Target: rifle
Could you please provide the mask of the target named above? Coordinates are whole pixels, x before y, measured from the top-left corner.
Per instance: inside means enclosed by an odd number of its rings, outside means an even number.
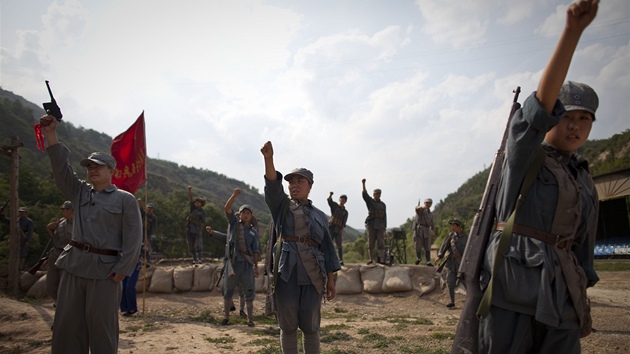
[[[49,81],[45,81],[51,100],[51,102],[43,103],[43,107],[47,114],[49,114],[53,116],[58,120],[56,121],[61,121],[61,120],[63,116],[59,106],[57,104],[50,87],[49,85]]]
[[[37,272],[44,263],[45,262],[46,262],[48,258],[47,256],[39,259],[39,261],[27,271],[29,273],[33,275]]]
[[[265,315],[270,316],[274,315],[276,313],[273,298],[273,259],[272,261],[273,253],[273,246],[276,241],[276,230],[273,220],[269,226],[269,235],[266,250],[265,265],[264,276],[265,274],[268,278],[266,290],[265,309]],[[280,248],[280,245],[276,246]]]
[[[467,294],[455,335],[451,353],[478,353],[478,342],[479,320],[476,313],[483,295],[479,282],[480,271],[488,242],[494,224],[497,189],[500,179],[505,156],[505,146],[509,132],[510,122],[513,115],[521,106],[518,102],[518,97],[520,93],[520,85],[514,91],[514,97],[509,117],[500,146],[495,155],[480,206],[474,218],[468,240],[458,272],[458,280],[464,280]]]
[[[451,255],[450,251],[443,260],[438,266],[436,270],[437,273],[441,273],[445,266],[446,266],[447,262],[451,256]]]
[[[28,273],[34,275],[48,259],[48,256],[44,256],[51,242],[52,238],[49,238],[49,240],[42,253],[38,262],[28,270]],[[19,230],[23,233],[22,229]]]

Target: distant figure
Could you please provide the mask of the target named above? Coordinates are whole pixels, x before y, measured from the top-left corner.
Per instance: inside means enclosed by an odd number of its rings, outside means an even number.
[[[143,247],[141,250],[141,259],[146,258],[147,268],[150,268],[153,250],[157,251],[157,247],[154,248],[153,245],[156,240],[155,234],[157,225],[157,218],[154,213],[155,207],[154,203],[146,203],[147,211],[145,212],[140,198],[138,198],[142,220],[143,220],[143,240],[144,238]]]
[[[142,223],[136,198],[132,194],[117,188],[111,181],[117,162],[112,155],[96,151],[79,162],[86,169],[88,181],[80,180],[69,162],[70,150],[58,140],[56,131],[57,121],[53,116],[47,115],[40,119],[48,145],[47,149],[55,182],[62,195],[73,201],[75,216],[73,226],[72,239],[54,264],[65,271],[60,281],[52,335],[52,354],[73,353],[83,354],[116,353],[118,349],[119,329],[118,309],[121,299],[121,281],[127,276],[131,275],[136,267],[142,240]]]
[[[205,226],[206,218],[206,213],[203,207],[205,204],[205,199],[198,197],[193,200],[192,190],[192,186],[188,186],[188,190],[190,203],[190,212],[187,218],[187,234],[186,238],[188,247],[193,259],[193,264],[202,264],[202,252],[203,248],[202,233]]]
[[[451,229],[451,231],[444,240],[438,252],[436,262],[447,256],[445,267],[447,268],[447,284],[450,298],[450,302],[445,306],[452,309],[455,305],[455,289],[457,281],[457,274],[459,267],[466,245],[468,236],[463,230],[463,223],[458,219],[451,219],[449,222]]]
[[[431,254],[432,237],[435,237],[435,230],[433,214],[430,209],[432,205],[432,198],[428,198],[424,200],[424,205],[418,205],[415,209],[416,214],[412,225],[414,246],[417,258],[415,264],[417,265],[421,262],[422,256],[422,250],[424,249],[427,266],[433,266],[430,260]]]
[[[280,329],[280,340],[283,353],[297,353],[298,327],[302,332],[304,352],[308,354],[319,354],[320,344],[321,302],[324,295],[327,300],[332,300],[336,292],[333,273],[340,269],[333,243],[327,224],[327,217],[322,211],[316,208],[308,198],[314,181],[312,172],[304,168],[296,168],[284,177],[288,184],[289,196],[284,191],[282,185],[282,174],[276,171],[273,158],[274,154],[272,143],[267,141],[261,149],[265,165],[265,198],[273,218],[279,238],[274,246],[273,299],[277,306],[277,319]]]
[[[229,325],[229,313],[233,305],[234,290],[239,288],[244,292],[247,311],[247,325],[251,327],[255,325],[253,321],[253,303],[255,296],[255,280],[258,276],[258,263],[260,259],[259,238],[256,228],[251,224],[252,216],[252,207],[244,203],[239,209],[237,217],[232,209],[233,202],[241,192],[240,188],[235,188],[233,193],[227,201],[224,207],[229,224],[227,239],[224,241],[229,242],[229,252],[224,262],[223,294],[224,300],[224,318],[220,325]],[[214,233],[210,227],[205,228],[211,235],[223,239],[221,233]],[[233,270],[233,276],[226,273],[229,266]]]
[[[367,264],[373,264],[374,262],[375,244],[378,249],[377,263],[385,264],[385,234],[387,227],[386,205],[381,200],[381,190],[376,188],[373,192],[373,198],[368,195],[366,188],[366,179],[362,179],[362,195],[368,209],[368,216],[365,221],[365,223],[368,239],[368,248],[370,260]]]
[[[72,238],[73,218],[74,211],[72,203],[69,201],[65,201],[61,207],[62,217],[58,221],[52,222],[47,225],[47,229],[52,241],[52,247],[48,255],[48,269],[46,277],[46,294],[56,302],[59,285],[60,280],[64,270],[57,267],[55,263],[61,253]]]
[[[343,232],[345,228],[348,216],[348,212],[345,207],[345,203],[347,202],[347,196],[344,194],[339,197],[339,203],[337,203],[332,200],[333,192],[331,192],[327,200],[331,211],[331,216],[329,220],[329,230],[332,237],[335,242],[337,248],[340,265],[344,265],[343,258],[342,240]]]
[[[28,211],[26,207],[20,207],[18,210],[18,231],[20,234],[19,269],[23,270],[25,261],[28,255],[28,251],[29,245],[32,241],[34,226],[33,222],[28,216]],[[10,226],[10,220],[4,214],[4,210],[0,210],[0,221]]]

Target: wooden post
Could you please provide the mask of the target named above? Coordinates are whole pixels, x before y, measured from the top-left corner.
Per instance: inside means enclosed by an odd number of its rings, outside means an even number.
[[[10,212],[8,218],[10,221],[10,238],[9,255],[8,278],[7,290],[8,294],[15,295],[19,294],[19,265],[20,237],[18,219],[18,192],[19,170],[19,158],[18,149],[24,144],[14,135],[11,139],[11,145],[0,146],[0,153],[10,157],[10,194],[9,198]]]

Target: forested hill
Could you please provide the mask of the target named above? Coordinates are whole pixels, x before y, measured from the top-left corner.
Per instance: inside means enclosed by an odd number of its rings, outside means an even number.
[[[270,215],[261,192],[245,183],[208,170],[185,166],[159,159],[147,158],[148,201],[157,204],[156,213],[159,219],[159,233],[165,237],[164,244],[173,246],[169,251],[171,256],[186,256],[184,237],[185,220],[189,210],[187,186],[192,186],[194,196],[204,197],[207,202],[205,206],[209,219],[208,224],[219,230],[224,231],[227,224],[223,209],[226,200],[237,186],[242,190],[238,204],[244,203],[251,204],[262,224],[260,232],[264,231],[270,219]],[[9,91],[0,88],[0,146],[9,145],[14,135],[25,145],[19,149],[20,161],[19,195],[20,205],[29,207],[29,215],[35,223],[37,239],[31,248],[43,248],[48,240],[48,236],[45,227],[52,220],[60,216],[58,208],[63,200],[52,180],[50,164],[46,153],[37,150],[33,126],[44,113],[42,108]],[[82,127],[77,127],[70,121],[65,120],[58,127],[60,139],[71,151],[70,161],[80,177],[84,178],[84,168],[79,166],[79,161],[93,151],[109,151],[113,137]],[[10,159],[6,155],[0,162],[0,204],[8,200]],[[223,254],[223,247],[217,242],[206,239],[206,249],[210,255]],[[136,196],[145,199],[145,191],[144,186],[137,191]],[[40,253],[32,252],[27,263],[33,264],[31,257],[38,258]],[[8,227],[0,230],[2,237],[8,233]],[[0,245],[0,260],[4,256]]]
[[[204,197],[207,202],[204,208],[208,215],[208,224],[220,231],[225,231],[227,223],[223,209],[225,202],[237,186],[242,191],[237,204],[246,203],[252,205],[261,224],[259,231],[264,234],[271,217],[261,191],[243,182],[209,170],[180,165],[173,162],[147,157],[148,200],[157,206],[155,213],[159,219],[158,236],[162,237],[165,247],[164,251],[171,257],[187,256],[184,234],[186,217],[189,210],[187,185],[193,186],[193,195]],[[52,180],[50,164],[46,153],[37,150],[33,126],[44,113],[40,105],[36,105],[13,93],[0,88],[0,146],[8,146],[15,135],[25,146],[19,149],[20,161],[19,196],[20,204],[29,207],[29,215],[35,223],[36,242],[31,247],[40,252],[31,252],[27,263],[32,264],[37,260],[48,239],[45,227],[50,221],[60,216],[58,208],[63,200]],[[93,151],[110,151],[112,137],[94,130],[76,126],[70,121],[64,119],[63,123],[58,125],[59,138],[71,151],[70,161],[81,178],[86,170],[79,165],[80,160]],[[5,156],[0,162],[0,204],[7,200],[9,195],[9,158]],[[225,248],[217,241],[206,238],[204,250],[211,256],[221,255]],[[360,232],[348,227],[345,235],[350,240],[355,240]],[[145,190],[143,185],[136,193],[137,197],[145,199]],[[8,227],[0,226],[0,238],[8,234]],[[0,242],[0,263],[6,260],[2,244]]]
[[[188,199],[187,186],[191,185],[195,196],[204,196],[207,201],[205,208],[208,215],[208,224],[219,230],[225,229],[226,219],[222,207],[236,186],[243,190],[238,202],[251,204],[262,225],[260,230],[263,235],[270,218],[262,193],[245,183],[208,170],[185,166],[159,159],[147,158],[148,190],[148,200],[157,205],[156,212],[159,222],[157,231],[166,254],[172,257],[188,256],[184,239],[185,218],[188,212]],[[50,164],[46,154],[37,150],[32,126],[44,113],[40,105],[36,105],[13,93],[0,88],[0,146],[8,145],[12,136],[17,136],[25,146],[19,149],[20,167],[19,191],[20,205],[29,207],[29,215],[35,223],[35,238],[27,264],[32,264],[36,262],[48,241],[46,226],[50,221],[60,216],[58,209],[63,200],[52,180]],[[438,244],[449,229],[446,225],[447,220],[454,216],[462,218],[469,226],[479,206],[490,168],[473,176],[457,190],[435,204],[435,215],[440,237],[433,243]],[[593,176],[630,166],[630,129],[608,139],[588,141],[580,153],[589,160]],[[84,169],[79,166],[79,161],[93,151],[109,151],[113,138],[93,130],[74,126],[71,121],[65,121],[58,126],[60,138],[71,150],[71,161],[81,177]],[[9,159],[5,156],[0,162],[0,204],[9,199]],[[204,252],[213,257],[223,254],[223,246],[217,241],[205,237]],[[347,226],[343,242],[354,241],[362,234]],[[8,260],[6,242],[0,242],[0,264]],[[407,231],[408,248],[412,247],[410,228],[412,214],[402,227]],[[0,224],[0,238],[8,233],[8,228]],[[347,246],[351,249],[365,248],[361,243]],[[144,199],[144,186],[135,195]]]
[[[444,200],[440,200],[435,209],[436,226],[442,226],[440,234],[443,238],[450,229],[445,225],[449,219],[455,216],[463,219],[470,226],[479,207],[490,171],[489,167],[473,176],[454,192],[448,195]],[[607,139],[586,141],[585,146],[577,152],[588,160],[590,172],[594,176],[630,167],[630,130],[626,130]],[[412,223],[410,218],[405,225]]]

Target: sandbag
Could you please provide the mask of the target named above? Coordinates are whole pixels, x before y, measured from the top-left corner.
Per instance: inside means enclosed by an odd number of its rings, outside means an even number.
[[[386,293],[411,291],[413,288],[410,277],[409,269],[405,267],[387,267],[384,271],[384,277],[382,287],[382,291]]]
[[[141,269],[136,284],[136,291],[138,295],[142,294],[144,290],[148,291],[150,286],[151,280],[151,278],[156,268],[147,268],[146,271],[146,282],[145,279],[145,274],[144,270]]]
[[[187,292],[191,290],[193,285],[194,268],[197,267],[183,266],[177,266],[173,271],[173,286],[178,290],[182,292]]]
[[[434,267],[420,266],[408,266],[409,271],[412,285],[414,290],[418,291],[420,296],[433,292],[436,288],[439,283],[439,274],[436,272]]]
[[[157,268],[153,274],[151,278],[151,283],[149,287],[149,292],[156,293],[172,293],[173,289],[173,276],[174,268]]]
[[[358,268],[354,267],[342,267],[342,269],[337,272],[336,289],[336,293],[342,295],[347,295],[358,294],[363,291],[363,285],[361,279],[361,274]]]
[[[193,282],[191,290],[196,292],[201,291],[207,291],[211,290],[214,286],[215,281],[214,274],[216,267],[212,265],[204,264],[200,266],[194,267],[194,271]]]
[[[30,288],[32,286],[45,274],[41,271],[37,271],[34,275],[28,272],[22,272],[20,276],[19,283],[19,287],[22,292],[27,292]]]
[[[27,298],[28,297],[35,298],[42,298],[46,296],[47,296],[46,289],[46,275],[44,275],[44,276],[40,278],[30,287],[26,293]]]
[[[258,292],[262,292],[266,291],[266,285],[267,287],[266,278],[268,278],[264,276],[265,266],[264,264],[259,264],[258,267],[258,274],[259,274],[258,278],[255,278],[255,291]]]
[[[363,291],[370,293],[381,293],[384,275],[384,271],[383,266],[371,265],[369,266],[360,266],[360,272],[361,278],[363,285]]]

